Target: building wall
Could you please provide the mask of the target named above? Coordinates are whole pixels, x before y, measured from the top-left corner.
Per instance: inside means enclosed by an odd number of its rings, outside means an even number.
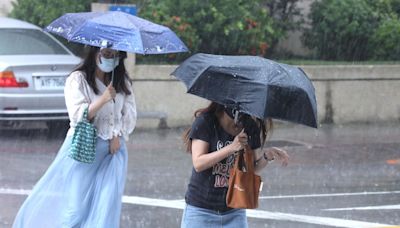
[[[398,88],[400,88],[400,65],[339,65],[337,66],[301,66],[311,79],[315,88],[318,110],[318,119],[320,124],[326,123],[343,124],[357,122],[367,123],[372,122],[400,122],[400,102]],[[177,66],[157,65],[136,65],[135,70],[129,74],[134,80],[134,88],[138,110],[142,112],[165,112],[168,116],[167,124],[173,127],[190,125],[194,111],[207,105],[208,101],[187,93],[184,84],[169,75]],[[140,126],[153,127],[157,126],[158,120],[141,119],[137,122]]]
[[[10,3],[14,0],[1,0],[0,3],[0,16],[5,17],[10,13],[12,9],[12,4]]]
[[[311,50],[304,46],[301,41],[302,31],[290,31],[292,32],[288,32],[287,37],[279,42],[277,46],[277,50],[281,52],[289,52],[295,55],[296,56],[306,56],[311,54]],[[298,7],[300,8],[305,19],[307,20],[307,17],[310,12],[310,8],[311,4],[316,0],[300,0],[298,3]]]

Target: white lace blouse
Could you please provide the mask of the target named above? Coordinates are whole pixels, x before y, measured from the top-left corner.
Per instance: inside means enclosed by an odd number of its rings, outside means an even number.
[[[105,140],[111,139],[114,136],[121,136],[126,140],[128,140],[129,135],[135,128],[137,116],[136,105],[133,91],[130,83],[127,79],[126,83],[131,95],[126,95],[123,93],[117,93],[114,103],[112,100],[105,104],[96,114],[94,118],[93,123],[97,129],[97,133],[99,137]],[[106,88],[106,87],[100,80],[96,78],[96,85],[99,91],[99,95],[96,95],[85,79],[84,72],[78,71],[74,71],[66,80],[65,87],[64,89],[65,99],[70,121],[70,128],[66,136],[72,136],[77,122],[81,120],[83,115],[84,110],[88,107],[90,103],[97,99],[102,95]]]

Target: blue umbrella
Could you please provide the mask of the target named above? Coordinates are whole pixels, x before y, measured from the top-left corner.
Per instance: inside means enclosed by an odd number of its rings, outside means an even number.
[[[106,12],[96,12],[68,13],[55,20],[45,28],[45,31],[64,37],[69,41],[80,43],[92,46],[103,47],[109,47],[115,50],[124,51],[142,54],[161,54],[183,52],[187,52],[188,50],[184,43],[178,38],[176,34],[167,27],[153,23],[147,20],[119,11],[110,11]]]

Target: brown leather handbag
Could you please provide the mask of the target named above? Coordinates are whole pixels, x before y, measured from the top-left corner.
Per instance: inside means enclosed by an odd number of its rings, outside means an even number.
[[[233,208],[240,208],[253,209],[258,207],[258,199],[260,190],[261,182],[261,177],[255,174],[254,169],[254,151],[248,146],[246,146],[244,151],[240,151],[238,156],[236,158],[234,166],[230,169],[229,185],[227,194],[226,199],[227,206]]]

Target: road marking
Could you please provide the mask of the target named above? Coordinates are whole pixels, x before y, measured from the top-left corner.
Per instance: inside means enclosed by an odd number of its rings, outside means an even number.
[[[392,225],[375,223],[366,222],[353,220],[349,220],[326,217],[312,216],[293,214],[286,213],[272,212],[260,210],[246,210],[247,216],[251,218],[265,219],[296,222],[329,226],[335,227],[352,228],[386,228],[393,227]],[[149,206],[162,207],[177,209],[184,209],[185,205],[185,201],[155,199],[151,198],[132,196],[124,196],[122,200],[125,203],[129,204]]]
[[[386,163],[390,165],[399,165],[400,163],[400,159],[389,159],[391,160],[386,160]]]
[[[368,195],[375,195],[394,194],[400,194],[400,191],[382,191],[378,192],[364,192],[344,193],[340,193],[320,194],[316,194],[296,195],[291,195],[271,196],[260,196],[259,199],[274,199],[293,198],[304,198],[323,197],[342,196],[349,196]]]
[[[339,219],[335,218],[315,216],[302,215],[285,213],[265,211],[263,210],[246,210],[248,217],[252,218],[265,219],[296,222],[329,226],[335,227],[352,228],[392,228],[396,226],[385,224],[373,223],[354,220]],[[122,201],[123,203],[139,205],[170,208],[183,210],[185,206],[185,202],[181,200],[168,200],[149,198],[145,197],[131,196],[123,196]],[[0,194],[23,195],[28,195],[32,190],[16,189],[10,189],[0,188]]]
[[[338,208],[322,209],[325,211],[340,211],[357,210],[396,210],[400,209],[400,204],[398,205],[390,205],[372,206],[356,207],[342,208]]]
[[[32,190],[16,189],[10,189],[0,188],[0,194],[4,194],[19,195],[29,195],[31,191]]]
[[[262,219],[271,219],[275,220],[288,221],[304,223],[322,225],[335,227],[352,228],[376,228],[378,227],[383,228],[387,228],[392,227],[392,225],[373,223],[354,220],[350,220],[333,218],[328,217],[312,216],[293,214],[286,213],[272,212],[257,210],[247,210],[247,216],[250,217]]]

